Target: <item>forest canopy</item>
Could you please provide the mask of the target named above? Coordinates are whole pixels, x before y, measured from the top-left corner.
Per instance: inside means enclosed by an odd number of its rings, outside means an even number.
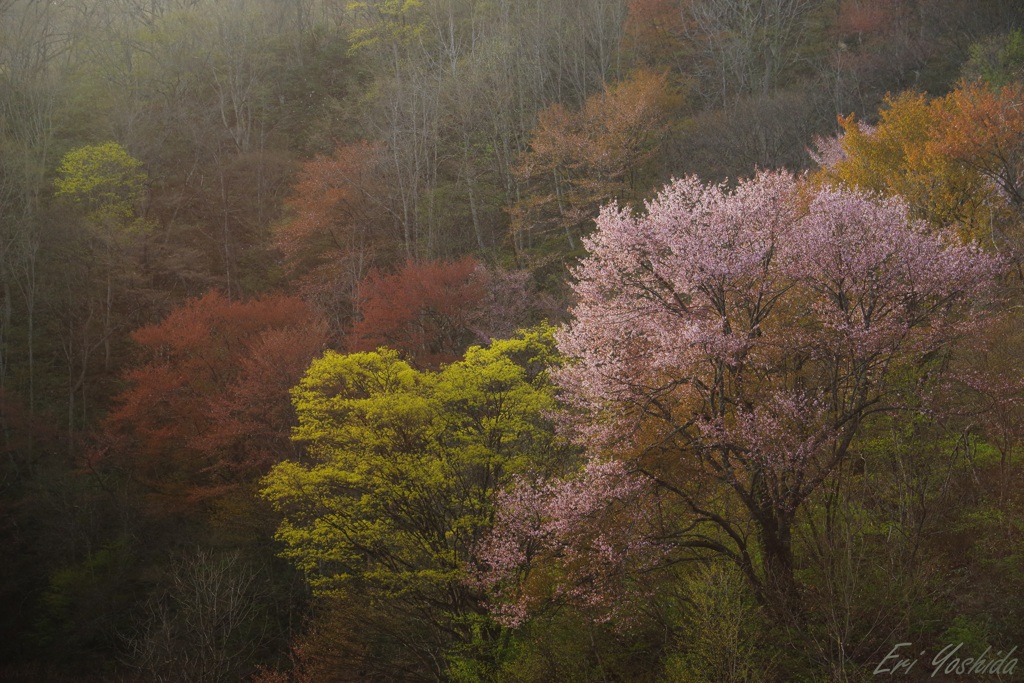
[[[951,676],[971,656],[1009,675],[1024,639],[1024,497],[1024,333],[1024,5],[1000,0],[69,0],[0,0],[0,541],[0,679],[16,681],[645,681],[872,681],[897,644],[912,642],[926,675]],[[924,666],[951,643],[959,658]]]

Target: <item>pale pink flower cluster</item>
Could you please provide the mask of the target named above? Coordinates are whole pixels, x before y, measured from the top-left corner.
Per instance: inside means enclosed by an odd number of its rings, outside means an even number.
[[[829,424],[829,407],[826,401],[800,392],[777,390],[767,392],[763,401],[750,408],[736,411],[732,427],[725,427],[720,419],[713,429],[710,425],[702,428],[705,438],[715,432],[730,440],[730,444],[738,453],[744,453],[767,469],[794,470],[804,468],[829,445],[836,434],[835,428]]]
[[[843,145],[843,134],[832,136],[814,136],[812,140],[812,148],[807,149],[808,154],[817,165],[824,169],[833,169],[839,164],[849,158]],[[859,121],[857,124],[861,132],[869,137],[875,135],[876,127]]]
[[[807,148],[807,153],[811,158],[819,167],[829,169],[835,168],[838,164],[849,157],[843,148],[841,136],[813,136],[812,143],[812,148]]]
[[[604,621],[623,616],[625,607],[643,595],[645,587],[629,580],[632,575],[656,563],[661,551],[651,536],[640,499],[649,487],[646,481],[626,471],[621,462],[592,460],[586,464],[579,476],[562,481],[531,483],[522,480],[498,497],[498,512],[493,529],[478,550],[487,567],[475,573],[475,582],[494,596],[494,614],[500,623],[512,627],[520,625],[541,601],[551,600],[566,601],[586,610],[595,620]],[[531,589],[529,577],[536,556],[541,556],[557,574],[538,589]]]
[[[1024,374],[1020,368],[1009,371],[1003,368],[999,368],[998,372],[988,371],[966,368],[960,368],[952,375],[950,385],[954,390],[959,386],[964,387],[981,396],[987,397],[992,404],[1002,406],[1006,409],[1015,409],[1024,408]],[[1024,431],[1024,423],[1017,426]]]
[[[808,302],[822,328],[810,342],[828,354],[843,353],[852,358],[883,358],[892,353],[928,350],[952,337],[965,319],[946,314],[950,302],[976,299],[995,276],[999,264],[972,245],[956,244],[929,234],[923,223],[908,220],[906,204],[899,198],[882,199],[826,187],[814,198],[808,214],[799,221],[794,239],[788,241],[780,251],[781,272],[806,289]]]
[[[598,229],[587,245],[592,255],[575,271],[577,301],[572,322],[557,336],[561,351],[577,361],[555,372],[570,406],[588,416],[573,423],[581,442],[599,450],[628,451],[634,444],[623,438],[650,409],[652,399],[670,396],[674,405],[712,400],[716,392],[736,392],[736,399],[763,402],[769,397],[743,395],[784,377],[797,363],[820,362],[841,390],[872,383],[895,357],[934,350],[970,327],[972,320],[964,305],[981,297],[1000,265],[972,246],[943,241],[908,219],[905,205],[898,199],[884,200],[844,190],[823,189],[802,211],[795,178],[786,173],[764,173],[729,192],[722,186],[705,186],[693,178],[675,181],[638,217],[611,206],[598,218]],[[716,387],[724,368],[747,378],[744,387]]]
[[[645,487],[666,487],[687,498],[683,488],[736,490],[752,513],[788,519],[845,456],[850,440],[869,411],[895,407],[901,396],[889,387],[892,368],[913,366],[971,330],[1001,263],[974,247],[939,238],[908,218],[905,203],[827,187],[805,197],[792,174],[770,171],[730,188],[689,178],[672,182],[639,216],[613,205],[604,209],[586,246],[591,254],[576,270],[574,319],[558,333],[559,348],[571,361],[553,372],[567,408],[561,420],[592,458],[580,477],[563,481],[520,486],[504,496],[497,525],[482,554],[491,569],[480,580],[501,595],[499,613],[509,625],[521,622],[539,598],[523,581],[542,559],[556,567],[554,595],[607,614],[627,575],[667,550],[652,540]],[[627,472],[671,471],[664,458],[686,459],[679,477],[705,477],[707,481],[657,481]],[[609,509],[631,506],[628,514],[607,515]]]
[[[796,181],[789,174],[771,173],[742,183],[731,193],[723,186],[704,186],[696,177],[676,181],[647,206],[647,216],[638,217],[611,205],[598,218],[598,231],[586,242],[591,255],[575,272],[578,302],[572,322],[558,335],[561,352],[580,361],[556,373],[571,406],[591,414],[589,423],[577,425],[586,443],[612,449],[630,429],[620,406],[641,404],[667,385],[704,371],[709,361],[720,361],[733,366],[757,357],[762,345],[756,334],[763,314],[792,284],[779,275],[777,251],[797,222]],[[593,420],[595,408],[616,403],[618,407]],[[678,391],[700,391],[694,384],[678,384]]]

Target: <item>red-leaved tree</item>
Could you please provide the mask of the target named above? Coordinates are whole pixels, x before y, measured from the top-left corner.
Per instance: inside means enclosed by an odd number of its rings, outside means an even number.
[[[129,386],[117,399],[117,405],[103,423],[96,460],[128,469],[131,476],[159,495],[161,505],[189,505],[230,491],[265,474],[273,463],[295,455],[289,432],[294,419],[288,393],[326,342],[326,325],[300,299],[278,295],[244,302],[230,301],[215,290],[172,311],[162,322],[136,330],[131,337],[142,349],[145,361],[125,375]]]
[[[574,319],[558,335],[560,350],[573,360],[556,373],[569,409],[565,420],[594,463],[615,462],[613,471],[587,468],[582,481],[535,483],[533,493],[511,492],[507,502],[529,501],[528,515],[503,514],[489,543],[492,575],[486,579],[505,593],[507,614],[518,618],[529,594],[514,584],[541,556],[566,566],[558,594],[579,599],[613,584],[579,569],[581,556],[608,567],[608,557],[619,553],[616,566],[649,565],[653,542],[661,553],[711,552],[733,559],[765,602],[788,614],[795,591],[793,529],[803,505],[840,468],[875,415],[909,407],[912,395],[927,392],[942,368],[943,351],[974,328],[999,264],[978,250],[931,234],[909,218],[903,202],[833,189],[802,192],[798,182],[787,173],[764,173],[729,190],[690,178],[673,182],[639,216],[611,205],[603,211],[587,244],[590,254],[576,270]],[[578,512],[633,505],[629,534],[600,533]],[[659,514],[636,509],[660,500]]]
[[[358,301],[361,318],[351,328],[347,341],[350,351],[371,351],[383,346],[399,350],[421,367],[435,367],[458,360],[470,345],[489,342],[493,338],[508,338],[518,329],[534,322],[544,302],[532,288],[527,273],[486,268],[474,258],[466,257],[457,261],[408,261],[398,270],[392,273],[374,270],[360,283]]]

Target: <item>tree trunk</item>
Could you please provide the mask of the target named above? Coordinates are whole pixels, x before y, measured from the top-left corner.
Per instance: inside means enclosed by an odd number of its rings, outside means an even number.
[[[758,515],[759,534],[762,553],[762,569],[764,577],[761,599],[764,605],[780,619],[788,622],[798,615],[799,609],[799,593],[794,571],[792,543],[792,528],[793,520],[791,514],[767,509]]]

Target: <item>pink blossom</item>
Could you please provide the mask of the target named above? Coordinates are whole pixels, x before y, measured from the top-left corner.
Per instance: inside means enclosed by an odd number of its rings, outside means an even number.
[[[832,136],[815,136],[812,141],[812,148],[807,151],[812,160],[820,167],[826,169],[834,169],[838,164],[847,159],[848,155],[843,145],[843,134]],[[857,126],[863,134],[869,137],[874,135],[876,131],[875,127],[862,122],[857,122]]]
[[[630,574],[655,564],[661,552],[649,534],[649,522],[642,513],[644,507],[640,500],[649,486],[641,478],[627,473],[620,462],[590,460],[577,477],[561,481],[530,483],[522,480],[499,497],[497,518],[493,529],[479,550],[487,566],[474,575],[477,585],[490,591],[494,599],[494,613],[500,622],[511,627],[520,625],[542,600],[552,598],[570,602],[589,611],[597,621],[606,621],[624,615],[624,607],[644,595],[644,587],[628,581]],[[539,595],[529,590],[527,578],[536,555],[543,555],[558,567],[560,574],[550,587],[550,594]],[[631,512],[609,524],[609,517],[624,509]]]
[[[674,547],[712,548],[731,555],[756,580],[755,554],[764,557],[763,577],[790,570],[789,530],[799,506],[839,467],[870,414],[899,407],[903,395],[892,389],[893,372],[941,370],[929,358],[975,329],[1001,264],[975,247],[931,234],[909,218],[903,201],[826,188],[807,198],[789,173],[769,172],[739,183],[734,190],[688,178],[673,182],[638,216],[612,205],[603,210],[586,245],[590,254],[575,271],[573,320],[558,333],[559,348],[571,361],[554,372],[567,409],[561,421],[591,458],[580,476],[563,481],[522,484],[507,495],[485,555],[491,571],[483,580],[498,591],[508,624],[523,620],[538,600],[522,580],[542,565],[555,566],[556,596],[607,615],[615,603],[613,586],[629,585],[626,574],[655,566],[671,546],[655,541],[653,490],[668,491],[690,512],[679,523]],[[702,502],[710,498],[746,513],[730,518],[715,513]],[[752,552],[737,525],[754,524],[761,553]],[[701,524],[716,524],[733,547],[709,540]],[[627,513],[609,516],[609,511],[629,507]]]

